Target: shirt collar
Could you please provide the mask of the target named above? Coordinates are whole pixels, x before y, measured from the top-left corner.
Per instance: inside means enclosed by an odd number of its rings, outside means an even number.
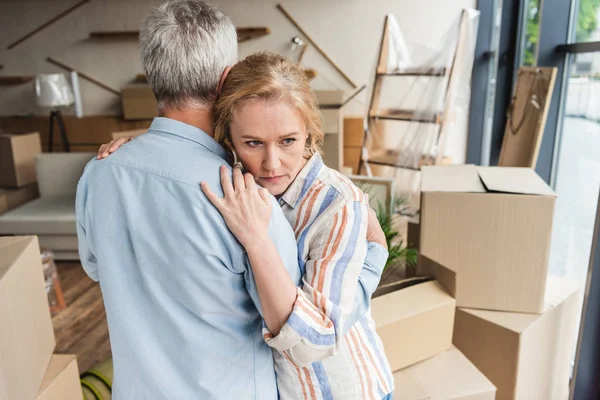
[[[169,134],[183,138],[199,144],[220,157],[230,161],[230,157],[227,151],[209,135],[201,129],[173,119],[162,117],[155,117],[148,131],[155,131]]]
[[[288,204],[290,207],[295,208],[299,202],[307,193],[309,188],[310,188],[317,178],[324,165],[320,154],[317,152],[311,157],[285,192],[280,199],[280,205],[282,205],[282,201]]]

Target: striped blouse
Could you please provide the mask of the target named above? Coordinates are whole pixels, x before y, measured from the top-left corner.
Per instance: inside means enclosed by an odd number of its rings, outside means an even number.
[[[268,345],[273,347],[279,394],[282,399],[381,399],[394,389],[391,371],[369,310],[358,317],[352,316],[357,285],[367,250],[366,236],[368,215],[368,199],[347,177],[324,165],[319,154],[314,154],[279,201],[286,217],[294,229],[298,245],[298,254],[302,277],[302,281],[292,313],[278,335],[274,337],[263,323],[263,335]],[[357,322],[350,326],[345,326],[349,318]]]

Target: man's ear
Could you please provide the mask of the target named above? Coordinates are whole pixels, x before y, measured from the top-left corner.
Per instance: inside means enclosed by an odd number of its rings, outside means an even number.
[[[229,66],[225,68],[221,76],[217,91],[217,96],[219,96],[220,95],[223,88],[223,86],[228,75],[231,69],[231,67]]]

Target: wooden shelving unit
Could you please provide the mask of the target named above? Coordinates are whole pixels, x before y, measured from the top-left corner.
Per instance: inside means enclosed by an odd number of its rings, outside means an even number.
[[[429,76],[433,77],[438,76],[445,76],[446,72],[446,68],[409,68],[401,70],[388,72],[377,72],[377,76]]]
[[[137,39],[139,36],[139,31],[95,31],[89,33],[89,38],[94,39]],[[237,28],[238,42],[242,42],[264,36],[268,35],[272,31],[267,27],[246,27],[242,28]]]
[[[460,26],[459,43],[454,51],[452,62],[450,68],[440,67],[415,67],[389,71],[387,68],[388,64],[389,33],[389,15],[385,20],[383,32],[379,50],[378,62],[374,78],[374,87],[370,97],[368,120],[368,132],[376,132],[375,123],[379,120],[404,121],[419,124],[436,124],[436,148],[444,143],[444,138],[448,129],[448,118],[445,118],[451,108],[451,99],[449,95],[450,85],[458,77],[455,73],[457,58],[460,53],[459,48],[464,45],[462,37],[468,22],[468,15],[463,10]],[[445,85],[443,111],[420,112],[416,110],[385,108],[379,106],[385,77],[395,77],[399,79],[407,78],[428,80],[430,79],[447,78],[447,83],[439,82]],[[422,165],[439,165],[444,158],[440,148],[434,160],[426,154],[404,154],[394,149],[370,148],[368,159],[362,160],[372,164],[403,169],[419,170]],[[416,130],[410,134],[417,135],[420,130]]]
[[[89,36],[90,38],[99,39],[112,39],[139,38],[139,31],[98,31],[96,32],[91,32]]]
[[[416,116],[415,111],[411,110],[393,109],[378,109],[378,110],[370,112],[370,117],[372,118],[389,120],[406,121],[412,121],[426,123],[433,123],[437,124],[441,122],[442,114],[437,114],[429,116],[421,115],[423,116]]]

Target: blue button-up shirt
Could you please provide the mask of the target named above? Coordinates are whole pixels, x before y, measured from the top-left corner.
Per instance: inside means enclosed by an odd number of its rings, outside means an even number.
[[[271,349],[265,344],[261,332],[261,310],[255,283],[244,249],[230,232],[220,214],[210,203],[199,188],[199,181],[206,181],[217,195],[222,195],[218,168],[229,160],[226,151],[208,135],[195,127],[168,118],[156,118],[147,133],[125,145],[107,159],[90,161],[78,185],[76,208],[80,256],[83,267],[91,278],[100,282],[107,313],[114,365],[113,400],[145,399],[277,399],[277,390]],[[271,237],[293,281],[299,286],[300,280],[295,236],[281,209],[274,206],[270,226]],[[357,315],[367,309],[370,295],[377,285],[381,271],[367,263],[357,295]]]

